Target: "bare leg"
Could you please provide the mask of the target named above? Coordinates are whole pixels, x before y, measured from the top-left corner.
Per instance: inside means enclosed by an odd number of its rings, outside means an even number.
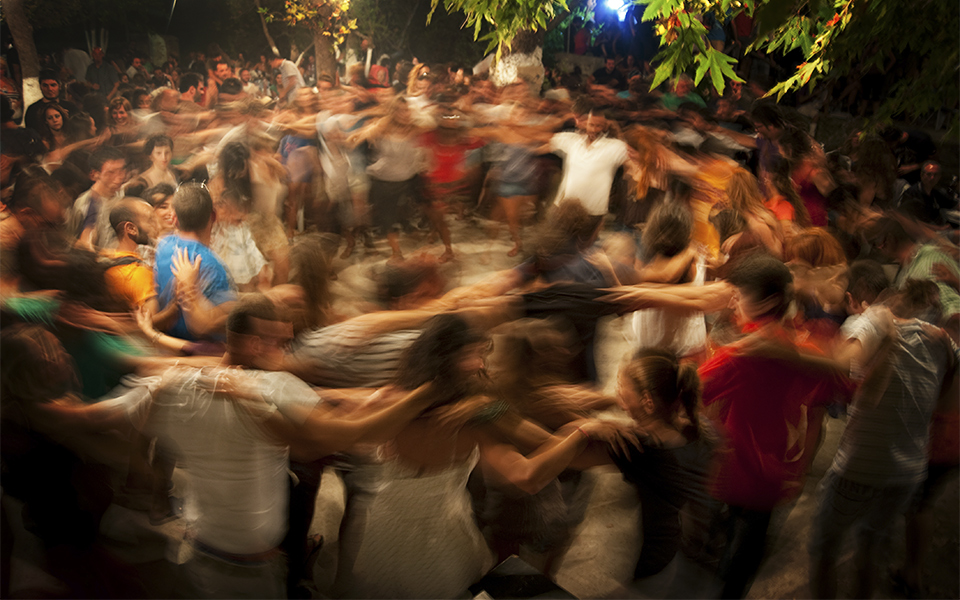
[[[285,203],[284,211],[286,232],[288,237],[292,237],[297,229],[297,217],[299,209],[303,206],[303,201],[306,190],[309,184],[305,183],[295,183],[291,182],[289,186],[289,193]]]
[[[511,237],[514,243],[514,248],[508,254],[508,256],[515,256],[522,250],[521,231],[521,223],[523,208],[529,206],[535,201],[535,196],[512,196],[501,198],[501,204]]]
[[[450,232],[446,224],[441,208],[444,203],[437,201],[432,201],[425,207],[427,215],[436,231],[438,232],[445,247],[445,251],[441,258],[442,263],[453,259],[453,253]]]
[[[398,261],[403,261],[403,256],[399,244],[399,233],[392,231],[386,235],[387,240],[391,248],[392,252],[391,260]]]

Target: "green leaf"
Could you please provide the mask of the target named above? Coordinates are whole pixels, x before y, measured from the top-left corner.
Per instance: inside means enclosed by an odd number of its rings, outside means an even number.
[[[768,2],[758,5],[754,13],[757,38],[762,38],[775,30],[783,23],[787,21],[788,16],[793,12],[795,0],[769,0]]]
[[[713,86],[717,93],[722,96],[725,86],[724,78],[720,69],[718,68],[711,68],[710,73]]]
[[[651,90],[656,88],[666,80],[670,77],[671,73],[669,70],[664,68],[661,66],[656,68],[655,72],[655,76],[651,84],[650,88]]]
[[[665,12],[663,9],[664,5],[670,1],[668,0],[650,0],[650,2],[638,2],[638,4],[646,4],[647,6],[642,16],[641,20],[645,22],[653,20],[665,16]]]
[[[706,72],[711,65],[711,61],[708,54],[699,54],[696,59],[699,64],[694,77],[694,84],[698,87]]]

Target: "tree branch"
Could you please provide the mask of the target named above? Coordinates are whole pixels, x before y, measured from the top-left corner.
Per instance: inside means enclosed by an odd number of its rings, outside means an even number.
[[[279,50],[268,30],[265,19],[262,11],[263,11],[260,0],[254,0],[257,8],[257,12],[263,29],[264,34],[275,56],[280,56]]]
[[[309,46],[302,51],[295,62],[296,66],[299,67],[301,62],[303,58],[310,49],[314,47],[315,43],[316,42],[312,42]]]

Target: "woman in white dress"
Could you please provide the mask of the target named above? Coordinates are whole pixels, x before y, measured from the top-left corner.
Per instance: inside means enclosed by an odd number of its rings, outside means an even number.
[[[344,477],[348,493],[334,596],[373,598],[459,598],[495,564],[493,556],[475,522],[466,482],[481,453],[512,484],[532,494],[557,476],[563,465],[556,458],[575,455],[584,436],[601,434],[602,425],[590,425],[553,437],[543,434],[544,443],[527,458],[508,448],[484,424],[445,425],[437,409],[414,421],[389,442],[355,462],[355,469]],[[388,401],[432,380],[439,393],[434,405],[438,409],[476,393],[487,343],[456,315],[435,316],[404,356],[395,385],[382,389],[372,401]]]

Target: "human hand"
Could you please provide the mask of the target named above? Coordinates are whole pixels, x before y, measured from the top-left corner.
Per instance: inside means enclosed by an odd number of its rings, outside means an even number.
[[[133,312],[138,326],[146,337],[152,339],[157,332],[153,326],[152,315],[145,305],[141,305]]]
[[[171,262],[171,271],[181,288],[192,288],[198,282],[202,258],[199,254],[191,261],[187,250],[182,248],[177,248]]]
[[[602,442],[609,445],[620,454],[628,454],[630,446],[640,448],[639,439],[639,431],[631,424],[599,419],[586,419],[572,422],[562,428],[576,428],[590,439]]]

